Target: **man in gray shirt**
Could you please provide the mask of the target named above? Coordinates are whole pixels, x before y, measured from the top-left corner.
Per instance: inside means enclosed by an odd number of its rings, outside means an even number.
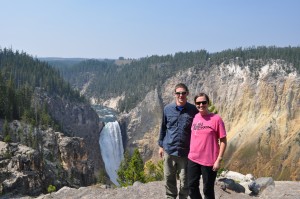
[[[172,199],[176,199],[177,195],[179,195],[179,199],[185,199],[188,197],[187,174],[187,157],[189,150],[191,129],[191,125],[194,117],[198,112],[197,108],[193,105],[187,102],[187,98],[189,91],[186,85],[182,83],[180,83],[175,86],[175,90],[174,94],[175,98],[175,102],[169,104],[164,107],[163,115],[158,143],[160,147],[159,150],[159,155],[164,158],[164,173],[166,192],[166,198]],[[180,185],[179,190],[179,194],[177,188],[177,174],[179,174]]]

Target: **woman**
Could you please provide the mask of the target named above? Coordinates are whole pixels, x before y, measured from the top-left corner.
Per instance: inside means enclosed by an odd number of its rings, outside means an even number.
[[[190,150],[188,157],[188,173],[189,195],[191,199],[202,199],[199,188],[201,174],[203,179],[203,192],[206,199],[215,199],[214,185],[218,170],[227,144],[226,133],[224,123],[219,115],[209,112],[208,108],[209,102],[209,97],[205,93],[201,93],[195,96],[194,101],[199,113],[195,115],[192,125],[191,131],[191,135]]]

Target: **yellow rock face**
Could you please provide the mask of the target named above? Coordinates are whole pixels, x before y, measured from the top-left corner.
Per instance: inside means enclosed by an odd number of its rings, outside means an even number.
[[[228,147],[226,152],[225,167],[231,170],[238,171],[242,173],[251,173],[255,176],[270,176],[278,180],[300,180],[300,81],[299,76],[289,75],[282,75],[275,73],[267,73],[260,77],[256,80],[246,81],[238,87],[237,94],[232,104],[226,102],[224,103],[220,102],[222,108],[220,113],[225,121],[228,132]]]

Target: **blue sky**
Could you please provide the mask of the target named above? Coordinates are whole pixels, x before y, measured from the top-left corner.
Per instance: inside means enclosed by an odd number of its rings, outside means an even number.
[[[210,52],[218,52],[230,48],[274,45],[279,47],[292,46],[300,46],[300,0],[211,0],[207,1],[201,0],[128,0],[47,0],[0,0],[0,48],[11,48],[15,50],[23,51],[35,57],[96,58],[117,58],[121,56],[128,58],[139,58],[154,55],[165,55],[179,52],[194,51],[204,49]]]

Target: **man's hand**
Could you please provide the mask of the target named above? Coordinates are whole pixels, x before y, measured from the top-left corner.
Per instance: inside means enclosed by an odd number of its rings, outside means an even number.
[[[159,149],[159,155],[162,159],[163,158],[164,150],[161,146]]]

